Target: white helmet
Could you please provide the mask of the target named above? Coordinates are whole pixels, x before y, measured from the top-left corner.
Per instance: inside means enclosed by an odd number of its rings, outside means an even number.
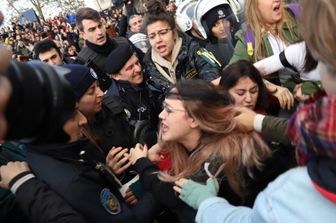
[[[137,33],[133,34],[133,35],[129,37],[129,39],[137,48],[141,49],[145,48],[149,48],[149,44],[147,40],[147,36],[145,34],[141,33]]]
[[[229,4],[230,4],[231,8],[236,16],[238,22],[243,22],[244,18],[244,10],[245,0],[228,0]],[[240,17],[241,19],[241,20],[239,19]]]
[[[231,8],[236,15],[243,12],[243,11],[245,0],[228,0],[229,5],[230,3]]]
[[[178,7],[183,1],[184,0],[175,0],[175,5]]]
[[[194,10],[194,18],[197,26],[202,36],[206,39],[208,36],[208,34],[210,31],[206,24],[202,21],[202,17],[208,12],[212,9],[218,6],[227,4],[228,5],[231,7],[230,3],[234,3],[233,2],[237,3],[237,0],[199,0]],[[235,8],[235,9],[240,10],[240,8],[238,9],[237,5]],[[237,21],[238,21],[237,17],[235,16]]]
[[[178,6],[176,10],[176,22],[181,31],[184,32],[188,31],[192,29],[192,25],[194,18],[193,19],[194,13],[194,9],[196,5],[197,1],[195,0],[187,0],[182,2],[178,5]]]

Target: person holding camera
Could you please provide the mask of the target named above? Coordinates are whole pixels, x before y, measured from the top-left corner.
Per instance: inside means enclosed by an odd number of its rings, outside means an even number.
[[[84,219],[61,197],[53,191],[44,183],[32,174],[26,162],[15,161],[24,158],[23,152],[20,153],[19,148],[8,148],[7,142],[0,146],[0,158],[1,164],[6,163],[0,166],[0,180],[1,216],[1,220],[5,222],[20,222],[24,221],[37,223],[50,222],[64,222],[85,223]],[[37,81],[37,73],[28,66],[23,66],[15,62],[10,62],[10,53],[0,46],[0,141],[15,140],[22,138],[37,138],[43,128],[38,129],[46,125],[30,125],[31,121],[40,121],[35,124],[41,124],[40,113],[36,113],[30,116],[30,120],[25,119],[23,122],[16,122],[15,120],[21,121],[22,119],[17,114],[21,112],[25,113],[30,111],[26,103],[36,106],[36,109],[46,110],[39,104],[41,97],[36,97],[35,93],[45,89],[43,83],[46,84],[49,79],[44,77],[44,83]],[[34,81],[33,88],[37,92],[33,93],[28,85],[23,85],[22,81],[27,81],[29,80]],[[72,105],[74,108],[75,100],[71,101],[71,91],[67,96],[70,100],[67,101],[68,105]],[[54,81],[62,85],[56,74],[52,71],[51,74],[56,76]],[[17,78],[22,71],[28,71],[21,79]],[[32,98],[36,99],[36,103],[30,103]],[[10,113],[15,107],[17,112]],[[27,93],[23,95],[17,94],[23,92]],[[51,94],[47,94],[46,99]],[[49,133],[54,131],[49,129]],[[58,102],[58,106],[62,106]]]

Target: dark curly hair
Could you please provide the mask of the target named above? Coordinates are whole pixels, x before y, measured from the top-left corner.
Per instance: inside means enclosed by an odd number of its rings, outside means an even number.
[[[160,2],[162,1],[154,0],[149,0],[147,3],[146,8],[147,6],[147,11],[144,17],[144,26],[147,30],[147,26],[154,23],[158,21],[164,21],[168,23],[171,29],[174,29],[176,26],[175,20],[173,14],[167,11],[166,10],[164,3]]]

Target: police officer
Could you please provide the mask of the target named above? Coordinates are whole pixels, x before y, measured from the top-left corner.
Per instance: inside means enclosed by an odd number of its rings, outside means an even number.
[[[123,43],[130,43],[127,39],[123,37],[117,37],[111,40],[106,34],[106,29],[104,25],[101,21],[101,18],[99,12],[91,8],[85,7],[79,9],[76,13],[76,24],[82,34],[85,41],[85,45],[87,46],[80,51],[77,58],[82,63],[93,68],[98,76],[99,84],[102,90],[104,91],[108,89],[112,83],[111,79],[106,75],[105,65],[107,56],[118,44]],[[141,60],[142,60],[143,53],[139,50],[135,49],[137,53]]]
[[[159,107],[159,102],[153,96],[151,92],[147,87],[145,77],[140,62],[133,49],[129,44],[122,44],[115,48],[109,55],[107,59],[108,63],[106,63],[106,70],[116,82],[118,91],[111,88],[108,90],[107,94],[112,96],[115,100],[120,101],[129,118],[130,123],[135,129],[135,136],[133,133],[134,139],[138,142],[150,145],[154,145],[157,140],[156,134],[158,125],[158,115],[161,109]]]

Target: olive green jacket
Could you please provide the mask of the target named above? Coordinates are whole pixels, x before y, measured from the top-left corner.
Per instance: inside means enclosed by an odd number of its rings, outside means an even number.
[[[238,61],[239,60],[248,60],[252,62],[254,62],[258,61],[256,57],[254,51],[252,56],[247,55],[247,46],[245,34],[246,34],[247,27],[245,27],[241,29],[234,35],[237,40],[233,55],[229,63],[230,64],[231,64]],[[299,41],[292,36],[288,28],[289,27],[284,26],[284,27],[281,31],[283,35],[289,43],[293,43]],[[270,56],[274,54],[266,33],[265,33],[262,38],[264,43],[265,43],[266,52],[266,57]],[[290,19],[294,21],[295,26],[294,27],[294,35],[297,36],[302,36],[299,34],[298,25],[294,17],[290,17]],[[255,49],[252,50],[255,51]]]

